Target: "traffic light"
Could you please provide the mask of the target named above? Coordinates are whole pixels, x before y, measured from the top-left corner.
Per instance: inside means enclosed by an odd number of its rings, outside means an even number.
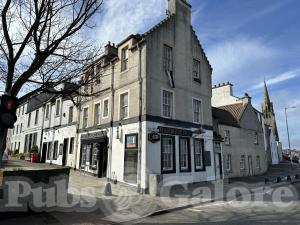
[[[16,111],[19,105],[19,101],[18,98],[7,95],[3,95],[1,96],[0,111],[0,125],[5,127],[8,128],[13,128],[14,126],[14,124],[17,120]]]

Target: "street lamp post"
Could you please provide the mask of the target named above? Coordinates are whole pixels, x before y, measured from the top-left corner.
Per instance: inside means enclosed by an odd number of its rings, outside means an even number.
[[[286,128],[287,130],[288,143],[290,152],[290,154],[291,168],[293,169],[292,153],[290,140],[289,129],[287,115],[287,110],[289,109],[293,109],[297,107],[294,106],[292,107],[286,107],[285,110]]]

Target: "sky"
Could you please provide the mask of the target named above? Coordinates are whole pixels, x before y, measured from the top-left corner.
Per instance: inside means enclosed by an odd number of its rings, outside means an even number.
[[[300,12],[300,0],[187,0],[192,6],[192,24],[213,68],[213,84],[223,83],[229,81],[234,85],[234,94],[241,97],[246,91],[251,96],[253,105],[260,110],[263,97],[263,82],[265,78],[269,88],[270,97],[274,105],[280,137],[284,147],[288,146],[284,112],[284,107],[297,106],[297,108],[288,110],[288,117],[290,132],[291,146],[300,150],[300,121],[297,116],[300,112]],[[117,43],[131,34],[143,33],[166,17],[167,0],[104,0],[104,5],[99,14],[94,19],[95,27],[84,35],[99,44],[105,44],[109,41]]]
[[[300,121],[297,117],[300,112],[300,23],[300,0],[187,0],[192,6],[192,24],[213,68],[213,85],[229,81],[234,85],[234,94],[241,97],[246,91],[251,96],[254,107],[260,110],[263,97],[263,82],[266,78],[271,99],[274,105],[280,137],[284,147],[288,146],[284,112],[284,107],[297,106],[297,108],[287,110],[292,148],[300,148]],[[88,35],[99,43],[106,43],[110,41],[118,43],[130,34],[140,33],[144,32],[164,18],[168,0],[106,0],[100,14],[95,19],[96,28]]]

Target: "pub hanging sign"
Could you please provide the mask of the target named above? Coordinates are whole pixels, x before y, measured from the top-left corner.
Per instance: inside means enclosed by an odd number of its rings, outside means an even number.
[[[160,141],[160,134],[154,131],[148,134],[148,139],[151,143],[155,143]]]

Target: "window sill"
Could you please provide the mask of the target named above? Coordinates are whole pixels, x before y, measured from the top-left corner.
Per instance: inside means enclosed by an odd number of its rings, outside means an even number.
[[[205,172],[206,170],[206,168],[202,168],[204,169],[195,169],[195,172]]]
[[[161,115],[161,117],[167,119],[171,119],[171,120],[175,118],[172,117],[168,117]]]
[[[189,170],[180,170],[180,173],[191,173],[191,172],[190,168]]]
[[[176,171],[174,170],[170,171],[161,171],[161,174],[176,174]]]
[[[127,69],[124,69],[120,71],[120,75],[121,75],[129,71],[128,67]]]
[[[202,83],[200,79],[201,78],[193,78],[193,79],[196,83],[201,84]]]

